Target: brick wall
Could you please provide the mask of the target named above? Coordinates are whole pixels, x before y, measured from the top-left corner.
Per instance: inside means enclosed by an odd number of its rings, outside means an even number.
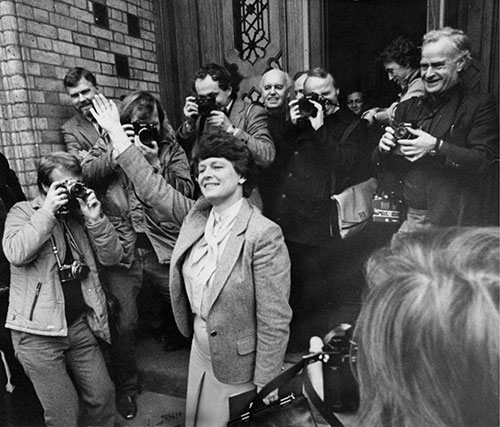
[[[36,193],[36,160],[50,151],[64,149],[59,126],[74,113],[69,100],[61,81],[69,67],[82,66],[95,73],[100,90],[107,96],[115,100],[133,90],[140,89],[159,95],[159,84],[152,5],[152,0],[101,0],[97,2],[107,7],[109,28],[98,27],[94,20],[94,2],[89,0],[22,0],[8,1],[0,0],[0,148],[16,171],[28,196],[33,197]],[[115,62],[115,53],[125,55],[128,59],[130,78],[118,77]],[[140,37],[128,36],[127,13],[138,16],[140,25]]]

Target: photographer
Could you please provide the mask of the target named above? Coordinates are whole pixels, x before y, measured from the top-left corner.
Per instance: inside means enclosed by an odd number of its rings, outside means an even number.
[[[498,114],[493,96],[470,93],[460,82],[460,74],[470,59],[470,46],[468,38],[462,31],[448,28],[431,31],[424,36],[420,66],[425,93],[421,98],[412,98],[399,104],[395,113],[394,126],[387,127],[374,154],[380,186],[379,191],[395,200],[402,200],[404,204],[401,215],[404,220],[397,233],[404,233],[435,226],[472,225],[488,225],[487,220],[489,213],[484,207],[486,202],[495,195],[485,193],[483,184],[493,160],[498,157],[499,141]]]
[[[98,196],[103,202],[103,210],[115,227],[124,247],[124,255],[118,265],[102,268],[100,272],[109,291],[118,302],[117,318],[113,324],[113,344],[111,348],[112,376],[117,389],[117,410],[126,419],[134,418],[137,412],[136,395],[139,389],[136,356],[136,333],[138,325],[137,297],[144,281],[156,287],[162,295],[164,320],[165,350],[172,351],[187,345],[175,326],[169,302],[168,276],[170,257],[179,232],[179,225],[162,219],[152,207],[153,203],[144,203],[137,195],[131,178],[120,167],[116,159],[116,155],[108,135],[93,146],[82,163],[84,181],[98,191]],[[189,197],[193,190],[188,161],[184,151],[177,142],[164,110],[158,100],[148,92],[136,91],[127,96],[120,105],[120,121],[131,143],[135,145],[157,175],[170,184],[183,195]],[[101,98],[100,94],[93,99]]]
[[[258,166],[265,168],[273,162],[275,155],[275,148],[267,126],[267,116],[265,111],[260,105],[247,103],[238,97],[239,85],[243,78],[238,72],[235,66],[225,67],[212,63],[202,67],[195,75],[193,87],[196,96],[187,96],[183,111],[185,120],[176,133],[180,143],[187,152],[190,159],[194,158],[198,147],[201,140],[206,139],[208,135],[222,131],[229,133],[241,140],[248,146],[253,155]],[[257,206],[261,208],[262,204],[260,197],[257,192],[253,192],[250,200]]]
[[[292,280],[291,303],[294,314],[291,337],[291,348],[300,351],[307,347],[307,339],[313,331],[298,336],[297,324],[310,320],[310,314],[322,307],[331,295],[333,272],[337,262],[341,259],[341,245],[336,208],[330,197],[334,192],[339,193],[347,186],[363,180],[361,174],[370,169],[362,165],[368,163],[369,155],[366,139],[366,122],[359,120],[351,111],[340,109],[338,102],[338,92],[333,75],[320,68],[308,72],[304,85],[305,97],[290,102],[290,119],[297,129],[298,136],[289,142],[292,154],[287,164],[277,200],[269,218],[281,225],[292,260]]]
[[[43,158],[38,168],[38,187],[41,195],[32,201],[16,203],[6,218],[3,246],[6,257],[11,264],[11,285],[6,327],[12,329],[12,340],[16,355],[33,384],[44,410],[46,425],[69,426],[77,425],[80,412],[86,425],[114,426],[114,388],[107,371],[96,337],[110,342],[105,296],[98,277],[94,250],[98,262],[104,265],[115,265],[122,257],[122,247],[112,225],[101,212],[101,205],[92,190],[86,189],[81,183],[81,169],[78,158],[65,152],[55,152]],[[79,411],[79,397],[84,405],[83,411]]]

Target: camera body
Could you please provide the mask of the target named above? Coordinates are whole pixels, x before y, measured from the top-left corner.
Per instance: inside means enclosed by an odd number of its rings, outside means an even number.
[[[85,201],[88,197],[87,192],[88,188],[81,182],[76,181],[72,180],[66,180],[59,186],[64,188],[68,196],[68,203],[65,205],[59,208],[56,214],[59,217],[65,217],[69,213],[70,209],[76,208],[79,204],[75,201],[78,198]]]
[[[372,200],[373,213],[372,218],[374,222],[397,223],[401,222],[402,201],[397,198],[393,193],[384,193],[382,194],[375,194]]]
[[[302,118],[306,118],[311,117],[315,118],[317,116],[318,110],[316,106],[311,101],[318,102],[322,107],[324,111],[330,103],[330,101],[314,92],[313,93],[304,97],[299,99],[298,104],[297,104]]]
[[[394,138],[396,142],[401,139],[415,139],[416,135],[413,134],[408,130],[409,128],[416,129],[418,128],[411,123],[403,122],[404,123],[400,123],[391,125],[394,131]]]
[[[153,124],[136,122],[131,123],[133,124],[135,134],[138,136],[141,143],[151,148],[153,147],[153,141],[159,142],[159,136],[157,128],[155,124]]]
[[[355,412],[359,406],[359,389],[351,368],[351,363],[355,363],[355,356],[351,354],[351,350],[353,326],[343,323],[331,331],[325,336],[324,341],[323,351],[329,354],[328,360],[323,366],[324,402],[333,412]]]
[[[220,109],[216,101],[216,94],[211,94],[204,96],[198,96],[195,101],[198,106],[198,114],[203,117],[204,116],[208,116],[213,111],[217,111]]]
[[[75,260],[72,264],[68,265],[68,264],[61,265],[59,268],[59,274],[61,283],[69,282],[75,280],[80,280],[84,279],[89,276],[90,271],[90,267],[86,264],[80,261]]]

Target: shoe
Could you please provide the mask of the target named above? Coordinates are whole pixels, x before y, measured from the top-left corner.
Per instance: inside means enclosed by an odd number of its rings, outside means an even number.
[[[118,411],[123,418],[128,420],[132,419],[136,416],[137,412],[137,408],[136,399],[134,395],[119,394],[116,401],[116,406]]]

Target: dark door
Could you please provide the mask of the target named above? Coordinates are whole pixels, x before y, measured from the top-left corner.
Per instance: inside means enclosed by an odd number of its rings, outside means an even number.
[[[341,90],[341,96],[351,90],[360,90],[368,94],[372,105],[381,106],[390,104],[395,98],[398,92],[398,88],[387,80],[382,64],[377,62],[377,56],[392,40],[399,36],[404,36],[419,44],[427,26],[427,0],[326,0],[325,5],[325,35],[326,66],[335,76]]]

